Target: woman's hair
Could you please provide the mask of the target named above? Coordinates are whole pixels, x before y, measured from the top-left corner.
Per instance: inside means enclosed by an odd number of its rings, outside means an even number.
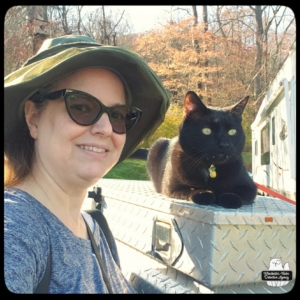
[[[31,136],[26,121],[24,111],[23,113],[19,125],[5,141],[4,146],[4,187],[10,187],[19,183],[26,178],[31,170],[32,163],[34,152],[34,140]],[[47,100],[46,100],[35,103],[35,107],[41,112],[45,106]],[[52,83],[43,88],[44,93],[49,92],[55,83]]]

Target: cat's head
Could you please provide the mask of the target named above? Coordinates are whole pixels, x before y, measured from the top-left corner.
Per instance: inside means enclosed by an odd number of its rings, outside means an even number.
[[[270,269],[274,270],[278,269],[281,270],[283,269],[282,262],[281,258],[270,258]]]
[[[198,96],[194,92],[190,91],[186,95],[184,102],[184,118],[180,128],[179,140],[182,148],[187,153],[208,164],[221,164],[235,159],[239,159],[245,143],[245,136],[241,125],[242,115],[248,100],[249,95],[234,105],[220,109],[206,107]]]

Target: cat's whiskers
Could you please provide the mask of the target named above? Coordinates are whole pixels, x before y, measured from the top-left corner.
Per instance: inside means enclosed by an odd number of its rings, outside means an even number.
[[[186,171],[187,173],[194,169],[197,171],[198,170],[200,171],[202,169],[201,164],[202,162],[199,160],[195,160],[192,165],[191,163],[186,169]]]
[[[199,152],[195,152],[195,153],[187,155],[186,155],[182,157],[181,158],[182,163],[185,163],[189,161],[192,161],[192,165],[190,162],[187,166],[186,164],[186,172],[188,172],[192,170],[193,168],[197,169],[198,168],[200,169],[201,164],[203,164],[203,156],[204,158],[206,154],[204,154],[201,156],[199,156]]]
[[[242,157],[237,154],[234,153],[232,156],[233,160],[234,158],[235,160],[241,162],[239,163],[243,163],[243,161]]]

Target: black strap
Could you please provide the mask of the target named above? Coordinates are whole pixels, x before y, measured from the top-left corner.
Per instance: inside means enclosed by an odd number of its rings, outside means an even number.
[[[86,212],[90,214],[98,223],[104,234],[110,249],[111,252],[112,250],[112,234],[110,230],[107,222],[104,216],[100,210],[99,209],[95,209],[93,210],[87,210]],[[34,294],[47,294],[48,292],[50,282],[51,272],[51,251],[50,251],[47,259],[47,263],[45,272],[43,277],[39,283],[35,291],[34,290]],[[89,226],[86,227],[89,229]]]
[[[35,291],[34,290],[34,294],[47,294],[48,292],[49,285],[50,281],[51,273],[51,252],[50,252],[47,258],[47,262],[46,269],[44,275],[42,279],[39,283]]]
[[[109,294],[113,294],[113,291],[107,274],[104,267],[102,260],[101,255],[95,240],[90,228],[89,225],[85,219],[84,219],[86,224],[89,236],[92,243],[93,248],[99,264],[102,274],[105,284],[109,293]]]
[[[92,210],[86,210],[85,212],[91,215],[94,220],[96,220],[99,226],[102,230],[105,236],[107,242],[109,246],[109,247],[111,251],[113,247],[112,242],[112,235],[111,230],[110,230],[106,219],[102,212],[98,209],[94,209]]]

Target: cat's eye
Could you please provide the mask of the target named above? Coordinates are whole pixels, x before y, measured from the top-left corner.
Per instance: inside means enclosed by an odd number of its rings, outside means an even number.
[[[210,128],[203,128],[202,131],[205,135],[210,135],[212,131],[211,130]]]
[[[228,132],[229,135],[232,136],[236,134],[236,129],[230,129]]]

